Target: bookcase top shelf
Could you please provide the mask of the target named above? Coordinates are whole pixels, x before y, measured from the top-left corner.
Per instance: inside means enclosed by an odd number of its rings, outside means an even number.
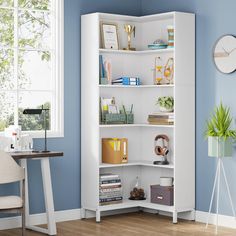
[[[120,50],[104,49],[100,48],[99,51],[100,54],[104,53],[117,54],[132,55],[136,55],[151,54],[168,53],[174,52],[174,48],[159,49],[151,50],[144,50],[136,51]]]

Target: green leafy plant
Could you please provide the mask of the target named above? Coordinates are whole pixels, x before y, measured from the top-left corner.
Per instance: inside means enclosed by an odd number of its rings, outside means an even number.
[[[173,109],[174,107],[174,98],[171,96],[162,96],[164,97],[159,97],[156,103],[157,105],[161,105],[160,106],[165,108],[169,110],[169,109]]]
[[[230,108],[226,106],[225,107],[222,103],[222,101],[219,106],[214,109],[214,113],[212,114],[210,119],[207,122],[207,127],[205,132],[205,136],[207,137],[212,136],[222,138],[225,140],[229,138],[236,139],[236,130],[231,129],[232,117],[230,113]]]

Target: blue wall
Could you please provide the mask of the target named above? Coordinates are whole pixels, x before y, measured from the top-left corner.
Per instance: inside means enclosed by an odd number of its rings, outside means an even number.
[[[235,12],[236,6],[236,1],[232,0],[223,1],[219,0],[158,0],[142,0],[142,13],[143,15],[161,12],[172,11],[183,11],[196,13],[196,206],[197,210],[208,211],[211,191],[213,183],[216,161],[212,158],[207,158],[207,143],[204,139],[203,135],[205,126],[205,122],[212,110],[215,104],[219,104],[220,100],[231,107],[232,114],[236,117],[236,102],[235,104],[236,95],[235,91],[236,85],[236,74],[224,75],[217,71],[212,60],[212,49],[215,42],[221,35],[228,34],[232,34],[236,35],[236,29],[235,24],[236,16]],[[236,175],[236,161],[235,157],[233,159],[229,158],[225,159],[225,167],[232,193],[233,200],[236,207],[236,187],[235,183]],[[232,215],[229,204],[229,200],[226,194],[225,182],[221,182],[222,186],[220,206],[220,214]]]
[[[65,134],[64,138],[50,139],[48,145],[50,150],[60,150],[64,152],[64,158],[59,158],[51,159],[51,169],[54,195],[55,207],[56,211],[61,210],[80,208],[80,15],[93,12],[103,12],[134,15],[141,15],[141,2],[138,0],[134,0],[130,1],[124,0],[64,0],[65,40],[65,89],[64,93],[65,101]],[[44,202],[42,196],[42,185],[40,167],[39,163],[36,161],[32,161],[29,163],[30,185],[30,203],[31,213],[38,213],[44,211]],[[36,147],[42,147],[43,143],[41,139],[35,142]]]
[[[232,0],[223,1],[219,0],[134,0],[65,0],[65,138],[49,139],[49,149],[54,150],[62,150],[66,155],[62,158],[56,158],[51,160],[51,166],[55,206],[56,210],[62,210],[80,208],[80,15],[92,12],[103,12],[136,15],[143,15],[176,10],[196,13],[196,114],[196,209],[207,212],[209,203],[211,189],[213,184],[214,173],[216,163],[214,159],[207,157],[207,143],[204,139],[203,132],[206,120],[215,104],[219,103],[221,97],[223,102],[232,107],[232,112],[235,117],[236,113],[235,96],[236,80],[236,74],[226,76],[217,72],[212,62],[212,47],[218,37],[227,33],[236,34],[236,29],[235,24],[236,16],[235,12],[236,6],[236,2]],[[43,212],[44,208],[42,193],[42,184],[40,178],[40,169],[38,161],[32,161],[29,163],[31,207],[31,213]],[[234,201],[236,205],[236,188],[234,182],[236,175],[236,159],[225,159],[226,171],[228,175]],[[226,195],[226,190],[222,182],[221,214],[231,214]],[[42,140],[36,140],[36,146],[43,146]],[[11,188],[5,188],[3,192],[12,192]]]

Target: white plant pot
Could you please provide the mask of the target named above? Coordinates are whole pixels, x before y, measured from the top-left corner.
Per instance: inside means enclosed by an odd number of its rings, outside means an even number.
[[[169,109],[168,109],[164,107],[160,106],[159,108],[161,112],[173,112],[173,108]]]
[[[230,138],[226,139],[213,136],[209,136],[208,139],[208,156],[213,157],[231,157],[232,155],[232,149],[233,151],[232,144],[232,139]]]

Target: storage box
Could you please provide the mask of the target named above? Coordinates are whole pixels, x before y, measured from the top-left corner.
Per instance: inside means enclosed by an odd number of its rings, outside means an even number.
[[[102,163],[114,164],[118,164],[127,163],[128,161],[128,139],[124,138],[118,139],[120,138],[102,138]]]
[[[108,114],[103,114],[102,117],[102,121],[101,119],[102,124],[133,124],[134,122],[134,117],[133,113],[123,114],[125,113],[119,114],[110,114],[106,113]]]
[[[158,185],[152,185],[150,186],[151,190],[151,203],[155,203],[165,205],[172,206],[173,204],[173,186],[171,187],[166,187]]]

